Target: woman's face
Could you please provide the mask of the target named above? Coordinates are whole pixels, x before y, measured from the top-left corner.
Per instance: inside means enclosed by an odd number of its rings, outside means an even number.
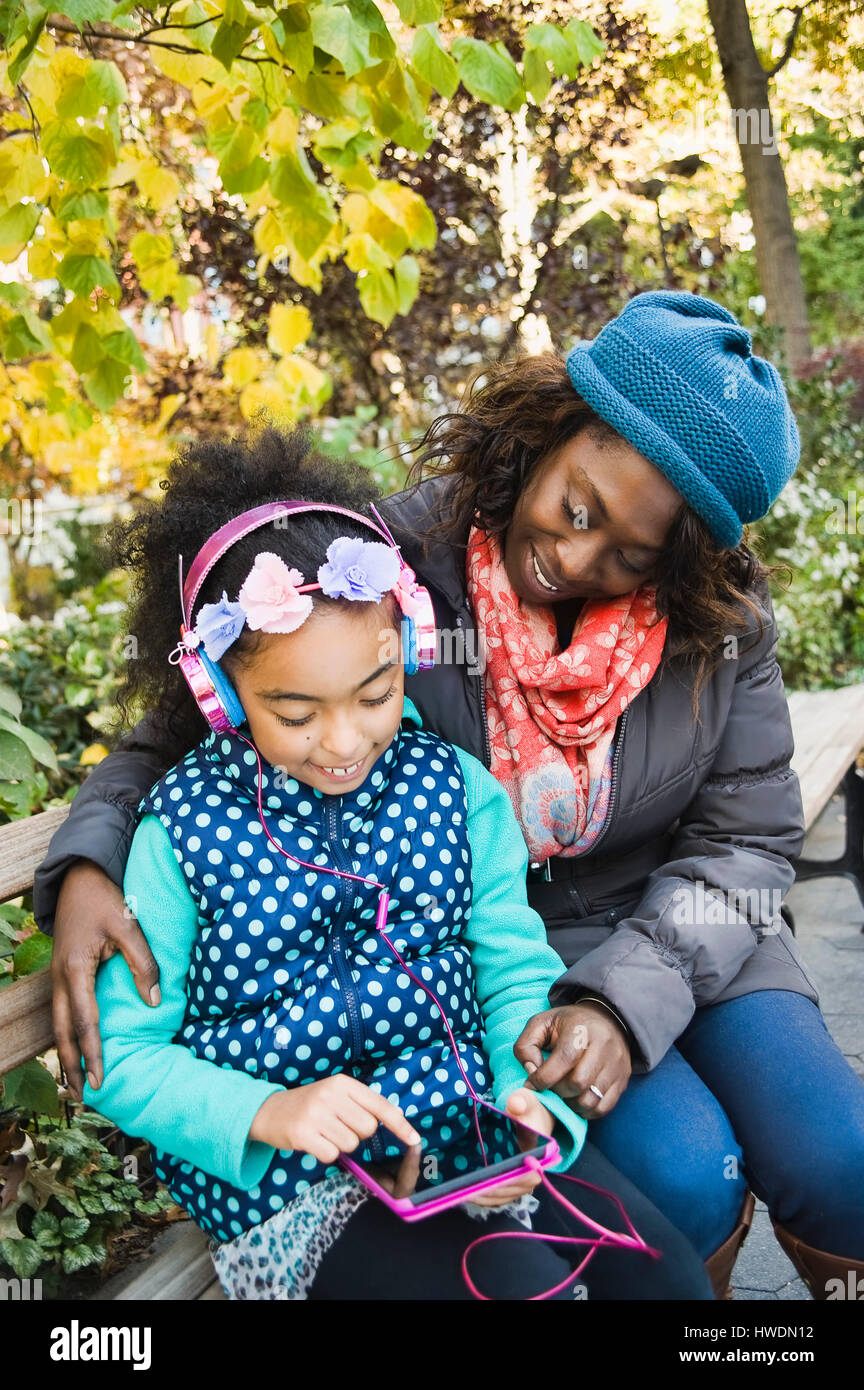
[[[683,498],[661,472],[625,440],[598,442],[585,430],[541,461],[520,497],[504,539],[504,562],[510,584],[523,602],[546,605],[577,599],[620,596],[649,582]]]

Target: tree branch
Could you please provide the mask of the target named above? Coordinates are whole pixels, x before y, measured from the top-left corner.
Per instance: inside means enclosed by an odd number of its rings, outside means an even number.
[[[791,57],[797,35],[804,12],[815,0],[805,0],[805,3],[795,7],[782,7],[794,14],[794,19],[786,40],[783,52],[777,63],[771,68],[767,70],[767,76],[770,80],[784,67]]]
[[[150,47],[162,48],[172,52],[201,57],[213,57],[200,49],[174,42],[163,41],[132,34],[105,24],[88,24],[82,32],[71,22],[60,16],[52,15],[47,19],[47,27],[58,32],[72,34],[85,40],[91,38],[128,44],[138,44]],[[276,64],[272,57],[252,57],[240,52],[235,60],[259,64]],[[197,25],[183,26],[183,28],[200,27]]]

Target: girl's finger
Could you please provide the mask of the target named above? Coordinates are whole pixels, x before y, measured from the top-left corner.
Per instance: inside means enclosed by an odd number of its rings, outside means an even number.
[[[389,1130],[394,1136],[410,1147],[422,1143],[421,1138],[399,1108],[394,1105],[379,1093],[364,1085],[361,1094],[354,1092],[352,1098]]]
[[[321,1124],[319,1132],[321,1136],[336,1146],[339,1154],[352,1154],[361,1141],[361,1137],[354,1132],[347,1124],[343,1123],[340,1115],[332,1115]]]

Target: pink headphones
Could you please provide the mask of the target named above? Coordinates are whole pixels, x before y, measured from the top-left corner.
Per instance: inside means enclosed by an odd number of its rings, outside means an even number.
[[[395,540],[374,505],[370,505],[381,526],[343,507],[299,501],[285,501],[264,504],[243,513],[216,531],[198,552],[184,582],[180,557],[181,606],[181,642],[169,658],[172,664],[178,664],[207,723],[217,732],[236,732],[245,719],[245,713],[234,688],[218,664],[203,651],[192,629],[192,619],[196,601],[206,577],[231,546],[251,532],[279,518],[310,511],[330,512],[346,516],[370,529],[396,551],[400,562],[399,580],[393,589],[403,615],[401,627],[402,649],[406,675],[433,667],[436,635],[434,610],[428,590],[417,583],[415,574],[402,560]],[[299,592],[321,588],[315,583],[303,586]]]

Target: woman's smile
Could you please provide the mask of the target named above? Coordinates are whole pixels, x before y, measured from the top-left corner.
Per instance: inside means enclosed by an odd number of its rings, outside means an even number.
[[[631,592],[650,580],[671,525],[684,500],[662,473],[623,439],[619,444],[600,443],[586,430],[538,464],[518,501],[504,539],[504,562],[511,585],[523,602],[546,606],[579,599],[615,597]]]

